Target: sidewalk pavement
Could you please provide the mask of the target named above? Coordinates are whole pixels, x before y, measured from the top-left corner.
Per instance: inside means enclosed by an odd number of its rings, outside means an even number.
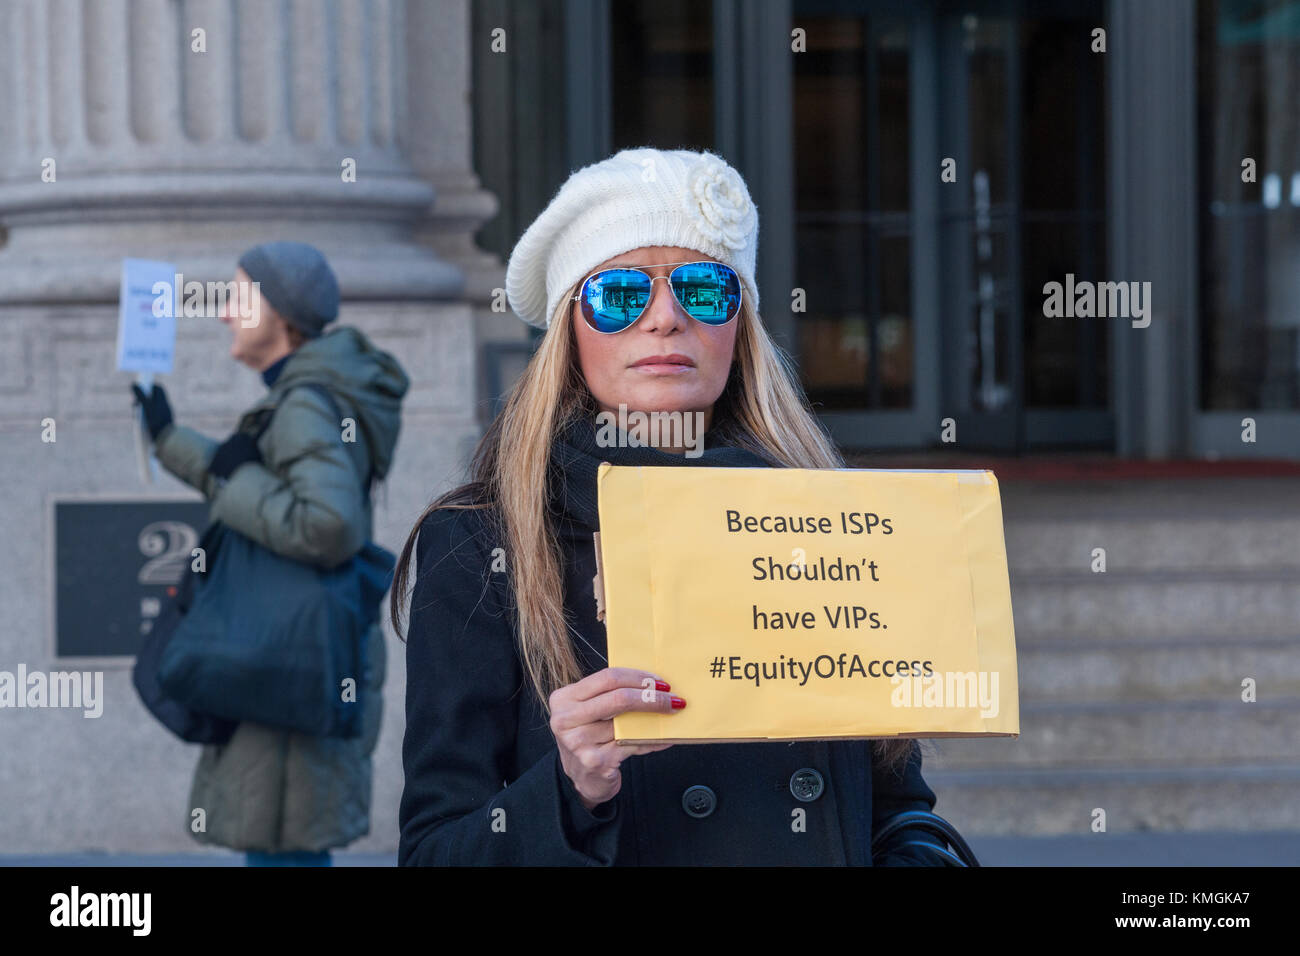
[[[1300,866],[1300,832],[1209,832],[1179,833],[1143,832],[1034,837],[967,837],[976,856],[985,866]],[[223,850],[167,854],[81,853],[0,855],[0,866],[244,866],[244,855]],[[334,866],[395,866],[396,854],[339,851],[333,854]]]

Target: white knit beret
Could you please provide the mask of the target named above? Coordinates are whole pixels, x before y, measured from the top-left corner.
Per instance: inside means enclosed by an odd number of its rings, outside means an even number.
[[[760,299],[754,277],[759,217],[743,178],[727,162],[711,152],[669,151],[643,147],[624,150],[572,173],[548,205],[521,236],[511,253],[506,270],[506,292],[512,310],[528,324],[546,329],[563,293],[603,262],[634,249],[651,246],[681,247],[696,250],[735,269],[756,313]]]

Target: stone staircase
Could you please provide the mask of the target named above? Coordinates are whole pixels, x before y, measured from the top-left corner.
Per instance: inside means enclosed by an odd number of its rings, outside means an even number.
[[[1070,482],[1001,482],[1018,656],[1022,736],[1016,739],[950,739],[924,742],[925,778],[939,796],[935,809],[967,834],[1038,835],[1090,832],[1094,808],[1105,808],[1107,830],[1300,830],[1300,480],[1293,478],[1217,478]],[[1106,573],[1092,572],[1093,548],[1106,549]],[[1257,703],[1242,702],[1242,680],[1255,679]]]

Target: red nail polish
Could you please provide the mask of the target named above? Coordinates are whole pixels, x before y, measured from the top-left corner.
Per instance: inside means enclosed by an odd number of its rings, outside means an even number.
[[[657,691],[666,691],[670,690],[670,685],[666,682],[656,679],[655,685]]]
[[[680,709],[686,706],[685,700],[675,695],[671,696],[671,705],[673,709]]]

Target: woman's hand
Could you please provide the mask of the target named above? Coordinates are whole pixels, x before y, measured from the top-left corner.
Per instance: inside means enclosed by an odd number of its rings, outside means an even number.
[[[147,396],[138,384],[132,383],[131,388],[137,404],[143,408],[146,424],[152,440],[156,441],[164,429],[173,422],[173,414],[165,391],[161,385],[155,383]]]
[[[250,433],[237,431],[215,449],[213,456],[208,465],[209,473],[219,478],[228,480],[239,466],[250,461],[262,462],[256,439]]]
[[[585,807],[589,810],[613,798],[621,787],[620,763],[628,757],[668,749],[672,744],[623,746],[614,741],[613,716],[630,711],[672,712],[685,706],[685,701],[666,692],[670,686],[647,672],[631,668],[611,667],[596,672],[576,682],[558,689],[550,695],[550,726],[558,746],[562,767],[573,783]]]

